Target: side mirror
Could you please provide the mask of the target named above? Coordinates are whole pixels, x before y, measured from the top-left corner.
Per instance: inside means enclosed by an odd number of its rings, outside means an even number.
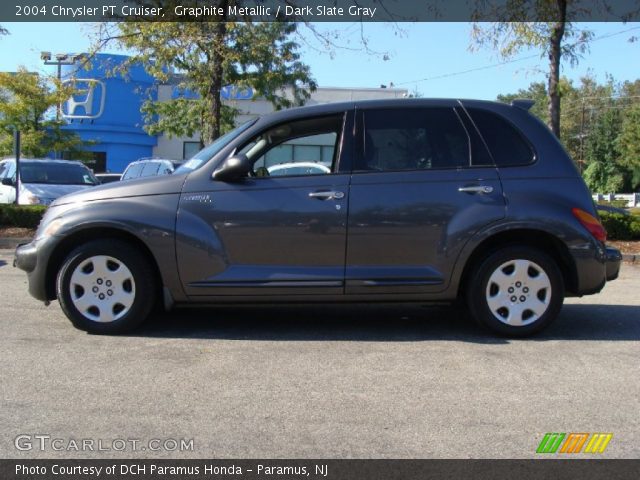
[[[15,186],[15,184],[12,178],[8,177],[4,177],[1,182],[3,186]]]
[[[213,179],[227,182],[237,181],[246,177],[247,177],[251,170],[253,165],[246,155],[242,154],[238,154],[228,158],[213,172],[212,177]]]

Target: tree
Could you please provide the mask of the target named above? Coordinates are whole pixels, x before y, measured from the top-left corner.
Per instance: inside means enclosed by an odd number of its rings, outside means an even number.
[[[630,181],[631,185],[631,189],[636,190],[640,187],[640,105],[635,105],[628,111],[623,120],[619,137],[617,139],[617,148],[620,153],[620,163],[630,170],[631,176]]]
[[[576,84],[563,77],[560,82],[562,117],[560,136],[561,141],[571,156],[579,165],[590,188],[599,192],[605,192],[637,190],[640,185],[640,80],[618,83],[609,75],[604,83],[598,83],[594,77],[589,75],[584,77]],[[546,122],[548,111],[538,105],[545,103],[546,89],[545,84],[536,82],[515,93],[498,95],[498,100],[507,103],[516,98],[529,98],[537,101],[530,112]]]
[[[73,92],[72,87],[62,85],[58,80],[52,81],[53,85],[45,78],[35,73],[29,72],[21,67],[17,73],[0,73],[0,155],[9,155],[13,153],[13,131],[17,128],[21,133],[21,150],[24,155],[36,157],[44,157],[53,151],[60,152],[64,151],[80,155],[83,142],[75,133],[62,129],[64,122],[47,116],[51,109],[71,96]]]
[[[486,24],[482,23],[474,23],[472,29],[472,48],[489,46],[497,50],[502,58],[511,59],[523,50],[533,48],[540,49],[548,59],[547,82],[547,94],[548,124],[553,133],[559,137],[561,108],[560,73],[561,62],[564,58],[574,65],[586,50],[593,33],[588,30],[579,28],[575,23],[567,21],[579,11],[584,10],[587,6],[580,6],[580,0],[537,0],[533,5],[519,0],[506,0],[501,16],[505,21]],[[536,18],[552,19],[552,22],[522,22],[532,7]],[[481,1],[481,6],[486,3]]]
[[[141,62],[150,74],[160,82],[178,79],[178,89],[186,95],[164,102],[147,101],[143,107],[148,121],[147,130],[151,133],[165,132],[170,135],[191,136],[200,131],[202,143],[209,143],[232,126],[236,111],[222,103],[221,93],[224,86],[232,85],[238,88],[250,87],[270,101],[277,109],[304,103],[317,85],[310,75],[309,67],[301,62],[297,43],[291,39],[297,27],[294,22],[254,23],[250,21],[238,22],[226,22],[223,18],[216,22],[121,22],[115,35],[102,36],[102,44],[114,39],[122,46],[137,52],[127,63]]]

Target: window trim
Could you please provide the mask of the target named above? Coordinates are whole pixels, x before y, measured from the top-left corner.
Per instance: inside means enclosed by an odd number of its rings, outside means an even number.
[[[364,153],[366,130],[366,112],[394,111],[448,109],[452,111],[467,139],[468,143],[468,163],[464,166],[456,166],[431,168],[401,169],[369,170],[358,170],[352,167],[351,174],[373,174],[388,173],[411,172],[461,171],[469,169],[488,168],[495,168],[495,165],[472,165],[472,140],[468,131],[456,110],[456,106],[416,106],[408,107],[398,106],[396,107],[362,109],[358,111],[357,122],[358,131],[356,144],[357,146],[356,157],[358,161],[354,163],[360,163]]]
[[[532,160],[526,163],[521,163],[505,165],[499,165],[496,161],[494,156],[479,128],[465,105],[461,104],[461,106],[471,123],[482,140],[485,147],[493,161],[495,168],[499,169],[528,166],[535,164],[538,160],[538,153],[534,145],[518,126],[508,118],[505,116],[492,110],[480,107],[470,107],[471,110],[478,110],[500,118],[508,124],[526,144],[532,153]]]
[[[334,149],[334,156],[331,166],[331,172],[323,175],[281,175],[273,177],[268,176],[260,177],[251,177],[252,180],[261,180],[273,178],[283,179],[292,178],[321,178],[345,173],[341,168],[343,161],[343,149],[345,145],[345,132],[349,115],[352,110],[345,110],[345,111],[308,117],[303,117],[287,120],[274,124],[268,126],[253,136],[246,142],[240,145],[233,150],[229,156],[233,156],[247,146],[253,139],[267,131],[280,126],[301,121],[343,116],[340,128],[337,132],[337,137]],[[272,149],[288,141],[299,138],[303,138],[309,135],[302,135],[290,138],[272,146],[259,157],[256,162]]]

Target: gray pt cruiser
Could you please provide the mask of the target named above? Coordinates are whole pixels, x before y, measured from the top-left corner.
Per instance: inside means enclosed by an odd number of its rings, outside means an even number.
[[[44,302],[56,299],[75,327],[95,333],[113,334],[131,330],[145,320],[160,301],[166,309],[187,304],[366,302],[434,302],[465,300],[472,315],[494,333],[520,337],[540,331],[557,317],[565,297],[595,294],[618,275],[622,255],[605,244],[606,236],[586,186],[564,149],[548,129],[528,112],[532,102],[521,100],[509,105],[483,101],[404,99],[330,104],[282,111],[248,122],[212,143],[171,175],[107,185],[61,197],[47,211],[32,242],[18,247],[14,264],[28,273],[30,294]],[[269,176],[274,166],[286,164],[291,173]]]

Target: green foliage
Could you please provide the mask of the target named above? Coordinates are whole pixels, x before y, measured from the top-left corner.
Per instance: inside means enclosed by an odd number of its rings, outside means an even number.
[[[627,204],[627,200],[621,200],[603,201],[605,200],[597,202],[599,205],[610,206],[618,208],[626,208]]]
[[[620,154],[620,163],[629,168],[635,170],[640,170],[640,105],[636,105],[628,110],[622,122],[619,135],[617,139],[617,149]]]
[[[52,85],[46,78],[21,68],[17,73],[0,73],[0,156],[5,156],[13,154],[13,132],[16,127],[21,133],[21,150],[23,155],[33,157],[46,157],[51,151],[70,152],[73,156],[81,151],[82,141],[75,133],[62,129],[64,121],[49,117],[50,110],[70,97],[73,91],[71,87],[63,85],[56,80]]]
[[[625,215],[617,213],[600,212],[599,214],[601,221],[607,232],[607,238],[610,240],[636,240],[640,239],[640,217],[633,215]]]
[[[607,164],[616,163],[619,157],[616,146],[616,140],[620,132],[622,122],[621,113],[618,109],[608,109],[601,113],[590,131],[586,142],[585,155],[585,159],[587,163],[599,162]]]
[[[117,25],[118,33],[112,36],[121,46],[134,51],[134,55],[125,66],[140,62],[159,83],[178,80],[178,91],[197,93],[197,98],[185,97],[157,102],[148,100],[143,108],[149,132],[180,136],[191,136],[200,132],[203,143],[209,143],[234,125],[233,120],[238,112],[230,105],[222,104],[221,89],[229,84],[237,88],[252,87],[256,93],[270,101],[277,109],[302,104],[316,87],[308,66],[301,62],[298,44],[292,40],[298,26],[292,22],[254,23],[250,21],[226,22],[222,20],[217,22],[122,22]]]
[[[0,204],[0,225],[5,226],[24,228],[37,228],[47,208],[46,206],[38,205],[26,206],[10,204]]]
[[[166,134],[168,137],[181,136],[193,137],[201,132],[203,128],[202,121],[209,114],[207,105],[203,102],[193,99],[177,98],[169,101],[146,101],[141,108],[145,119],[145,130],[152,135]],[[221,132],[224,133],[234,128],[234,120],[239,110],[222,104],[221,109],[221,117],[219,123]]]
[[[585,180],[592,191],[610,193],[624,191],[627,185],[628,171],[621,162],[617,147],[617,139],[620,133],[622,122],[620,110],[611,108],[603,111],[594,123],[586,141],[585,158],[588,166],[584,173]]]
[[[614,163],[594,162],[589,164],[583,173],[583,177],[587,185],[592,192],[609,193],[621,192],[624,188],[625,180],[623,171]]]
[[[599,83],[591,76],[587,76],[574,83],[564,77],[560,79],[559,85],[562,115],[560,138],[565,148],[580,168],[589,187],[593,192],[606,193],[637,191],[640,187],[640,154],[640,80],[620,83],[609,77],[604,83]],[[530,112],[547,122],[549,112],[544,108],[546,92],[545,84],[533,83],[526,89],[522,89],[515,93],[499,95],[498,100],[507,103],[516,98],[529,98],[536,101]]]
[[[529,5],[519,0],[507,0],[502,11],[497,13],[507,21],[484,23],[474,23],[472,27],[472,48],[487,47],[497,51],[502,58],[507,59],[513,58],[524,50],[535,48],[541,50],[541,57],[549,55],[550,41],[556,22],[522,22],[515,19],[527,18],[528,14],[519,8],[530,9]],[[562,54],[573,65],[577,64],[582,55],[587,51],[589,40],[594,36],[591,31],[579,28],[579,24],[567,22],[564,30]],[[543,18],[554,18],[559,16],[554,7],[555,0],[542,0],[536,3],[535,9],[538,17]]]

